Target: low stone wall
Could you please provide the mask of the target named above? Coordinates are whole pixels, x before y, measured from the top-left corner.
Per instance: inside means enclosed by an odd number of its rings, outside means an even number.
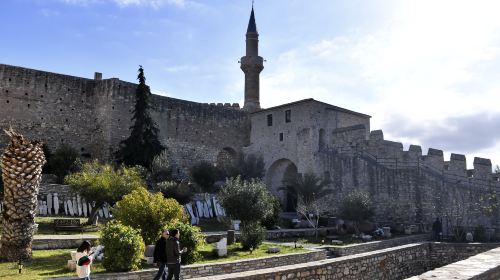
[[[436,263],[433,259],[444,256],[448,253],[453,254],[458,251],[464,250],[459,256],[466,257],[494,246],[500,246],[500,244],[440,244],[431,246],[436,244],[427,243],[412,244],[370,252],[313,262],[286,266],[270,269],[266,269],[211,277],[212,280],[227,279],[242,279],[253,280],[276,279],[332,279],[381,280],[400,279],[420,274],[427,270],[432,269],[431,265]],[[500,262],[496,254],[497,260],[493,261],[494,256],[491,256],[490,268],[485,274],[487,278],[476,278],[488,280],[500,279],[490,275],[497,275],[496,262]],[[450,257],[442,258],[442,262],[453,260]],[[449,276],[439,279],[462,279],[460,278],[454,278]],[[421,278],[410,278],[413,280]],[[432,252],[433,248],[437,251]]]
[[[183,279],[188,279],[196,277],[204,277],[248,271],[269,268],[273,268],[286,265],[322,260],[326,259],[326,251],[315,250],[310,252],[286,254],[261,258],[243,260],[237,261],[223,262],[207,264],[187,265],[182,267],[181,275]],[[124,273],[110,273],[92,274],[92,279],[151,279],[156,275],[157,269],[150,269],[140,271]],[[79,279],[75,277],[66,277],[64,278],[56,278],[59,279]]]
[[[357,254],[372,251],[393,247],[411,243],[426,241],[429,239],[430,235],[428,234],[420,234],[414,235],[394,238],[385,240],[381,240],[363,243],[349,245],[343,246],[331,246],[327,247],[327,251],[328,250],[335,256],[345,256]]]
[[[279,279],[290,279],[294,280],[305,279],[371,280],[375,279],[380,280],[399,279],[409,276],[422,273],[426,270],[425,261],[429,253],[428,249],[429,245],[425,244],[412,244],[366,253],[294,265],[290,265],[276,268],[224,275],[215,276],[210,278],[211,280],[228,279],[250,279],[254,280]]]
[[[500,247],[500,243],[429,243],[430,248],[429,261],[429,266],[435,268],[469,258],[469,257],[485,252],[494,248]]]
[[[35,235],[32,245],[32,249],[35,250],[60,249],[72,249],[76,250],[81,244],[85,240],[89,241],[93,244],[98,238],[95,236],[76,235],[74,236],[63,236],[63,237],[55,235],[45,236],[39,236]]]
[[[500,247],[471,257],[467,259],[460,261],[429,271],[418,276],[407,278],[407,280],[447,280],[451,279],[464,280],[468,279],[481,280],[496,280],[500,279]]]

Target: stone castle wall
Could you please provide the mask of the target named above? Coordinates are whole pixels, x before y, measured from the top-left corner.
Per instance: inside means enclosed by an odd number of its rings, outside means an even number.
[[[474,169],[466,170],[465,155],[452,154],[450,161],[444,161],[443,151],[430,148],[427,155],[423,155],[420,146],[411,145],[408,151],[404,151],[401,143],[384,140],[382,131],[372,131],[369,140],[364,139],[364,128],[357,126],[335,132],[336,138],[326,147],[318,150],[316,154],[323,167],[319,174],[325,173],[332,181],[339,202],[343,195],[356,189],[360,189],[370,193],[375,203],[377,220],[381,222],[394,222],[432,223],[436,216],[442,217],[445,228],[457,223],[446,218],[454,219],[454,215],[462,217],[464,226],[475,226],[500,227],[498,207],[488,216],[483,209],[495,204],[486,200],[488,196],[500,193],[500,184],[497,174],[493,174],[490,159],[474,158]]]
[[[105,160],[111,159],[120,142],[128,137],[135,100],[136,84],[122,81],[116,78],[102,80],[98,79],[89,79],[0,64],[0,128],[6,128],[10,125],[27,136],[44,141],[53,151],[62,143],[66,143],[78,150],[83,156]],[[234,106],[219,106],[186,101],[157,95],[152,95],[152,104],[154,108],[152,115],[160,130],[160,139],[167,147],[179,167],[179,172],[185,174],[187,169],[193,162],[204,159],[215,162],[219,153],[226,151],[237,152],[249,142],[250,124],[248,114]],[[0,139],[0,147],[5,147],[7,139],[2,133]]]

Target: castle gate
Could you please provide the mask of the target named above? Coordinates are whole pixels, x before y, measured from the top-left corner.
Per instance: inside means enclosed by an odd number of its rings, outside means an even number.
[[[278,196],[283,206],[285,211],[293,211],[296,206],[296,203],[291,196],[287,194],[287,192],[280,189],[286,185],[286,181],[293,179],[297,176],[297,167],[295,163],[288,159],[284,158],[275,161],[268,169],[265,177],[265,181],[269,189],[273,194]]]

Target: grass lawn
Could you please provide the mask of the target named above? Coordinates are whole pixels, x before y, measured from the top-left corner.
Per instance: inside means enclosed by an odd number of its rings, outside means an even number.
[[[57,234],[63,234],[67,235],[68,234],[72,235],[77,234],[81,234],[81,232],[76,230],[74,231],[55,231],[53,225],[53,219],[80,219],[80,223],[84,225],[87,221],[87,218],[80,218],[76,217],[72,218],[62,217],[35,217],[35,221],[38,225],[38,231],[36,235],[43,235],[50,234],[48,235]],[[96,226],[98,227],[92,226],[84,226],[84,234],[93,234],[98,235],[98,232],[100,225]]]
[[[75,276],[75,272],[71,271],[66,268],[67,260],[71,259],[70,250],[68,249],[60,249],[56,250],[33,250],[33,260],[29,262],[23,263],[22,275],[18,273],[17,263],[0,263],[0,279],[6,280],[9,279],[44,279],[52,277]],[[91,265],[92,273],[100,271],[104,271],[104,269],[100,263],[97,262]]]
[[[327,245],[331,246],[331,239],[327,239],[326,237],[318,237],[318,240],[314,237],[303,237],[301,238],[284,238],[274,239],[271,241],[275,242],[294,243],[295,241],[297,242],[297,246],[304,246],[308,247],[313,246],[318,246]],[[362,243],[362,241],[358,239],[353,239],[351,235],[349,234],[347,235],[340,235],[334,240],[338,240],[343,241],[343,246],[353,244]]]
[[[235,243],[228,246],[228,256],[221,258],[217,257],[213,251],[214,245],[212,244],[206,244],[199,250],[203,257],[203,260],[196,263],[208,263],[219,262],[232,261],[251,258],[255,258],[273,256],[281,254],[295,253],[302,252],[306,252],[307,250],[300,248],[296,248],[289,246],[270,244],[264,243],[256,250],[251,253],[247,251],[242,250],[240,243]],[[267,253],[267,249],[270,247],[280,247],[280,253]]]
[[[217,219],[205,219],[203,218],[199,220],[199,224],[195,226],[198,226],[204,232],[208,232],[227,231],[229,228],[229,224],[217,221]]]

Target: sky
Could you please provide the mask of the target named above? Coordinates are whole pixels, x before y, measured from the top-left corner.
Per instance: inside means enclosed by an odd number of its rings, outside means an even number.
[[[260,45],[259,53],[267,60],[261,76],[261,106],[268,107],[306,98],[312,98],[372,116],[371,129],[382,129],[386,140],[401,141],[406,150],[410,144],[422,145],[425,155],[430,147],[444,150],[447,161],[450,153],[466,154],[469,169],[475,156],[491,158],[494,165],[500,164],[500,15],[500,1],[411,0],[256,0],[254,6]],[[115,77],[135,83],[138,65],[144,66],[147,82],[155,93],[200,102],[243,102],[244,76],[237,61],[245,54],[245,34],[251,7],[251,0],[0,0],[0,63],[8,64],[77,76],[92,78],[94,72],[103,72],[103,78]]]

